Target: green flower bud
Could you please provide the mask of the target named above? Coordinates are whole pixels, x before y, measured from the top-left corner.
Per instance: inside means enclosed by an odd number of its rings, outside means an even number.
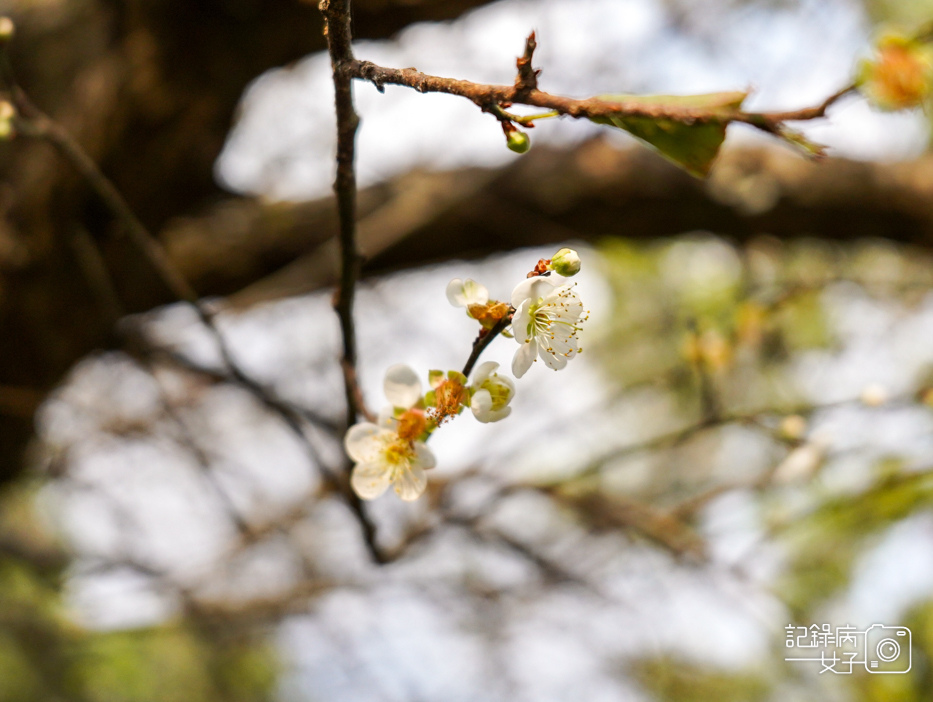
[[[529,136],[524,132],[517,130],[508,132],[507,137],[507,145],[509,149],[517,153],[525,153],[530,149],[531,141]]]
[[[572,277],[581,270],[581,261],[576,251],[568,248],[562,248],[552,257],[549,269],[564,277]]]

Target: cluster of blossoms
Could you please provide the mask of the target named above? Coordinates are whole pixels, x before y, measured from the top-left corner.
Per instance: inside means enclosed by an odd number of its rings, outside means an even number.
[[[351,476],[351,487],[361,499],[373,499],[382,495],[391,484],[402,500],[416,500],[427,487],[426,470],[435,466],[437,460],[425,443],[434,431],[469,407],[477,420],[486,423],[502,420],[511,414],[510,403],[516,391],[512,379],[498,373],[499,364],[487,361],[472,370],[472,357],[465,370],[472,378],[459,371],[430,371],[428,375],[430,390],[425,393],[416,371],[403,364],[391,366],[385,375],[384,390],[390,406],[383,410],[377,422],[362,422],[351,427],[344,439],[346,451],[355,464]],[[565,281],[580,270],[580,259],[574,250],[562,249],[551,259],[542,259],[524,281],[515,287],[508,303],[490,299],[487,289],[476,281],[455,279],[447,286],[447,298],[453,306],[465,308],[469,317],[479,322],[481,328],[474,346],[474,354],[483,349],[498,332],[513,339],[520,345],[512,361],[512,375],[521,379],[538,356],[550,369],[559,370],[581,350],[578,335],[587,314],[576,293],[575,285]]]

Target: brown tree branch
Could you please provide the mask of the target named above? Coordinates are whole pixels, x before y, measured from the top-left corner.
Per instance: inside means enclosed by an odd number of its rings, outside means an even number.
[[[355,286],[361,264],[356,242],[356,217],[355,138],[359,122],[352,100],[352,77],[347,71],[347,67],[353,60],[351,41],[349,0],[322,0],[319,6],[324,18],[324,29],[332,64],[337,124],[337,167],[334,188],[339,216],[340,278],[333,305],[339,318],[343,344],[341,367],[343,372],[347,409],[347,427],[354,425],[361,414],[371,422],[376,418],[366,407],[357,381],[356,368],[357,357],[353,308]],[[377,545],[374,526],[368,517],[362,502],[354,492],[348,489],[345,498],[361,524],[365,543],[375,562],[382,563],[386,560]],[[348,461],[345,471],[348,475],[353,463]]]
[[[508,314],[497,322],[490,330],[482,330],[475,341],[470,355],[462,371],[463,375],[468,377],[472,371],[480,355],[492,342],[511,322],[511,314]]]
[[[356,377],[357,354],[353,310],[355,284],[359,274],[361,259],[356,242],[356,182],[354,165],[355,151],[355,138],[359,123],[352,99],[352,76],[346,68],[354,61],[351,43],[349,0],[322,0],[319,7],[324,17],[324,29],[332,64],[337,124],[337,166],[334,187],[339,215],[340,277],[334,304],[340,323],[343,345],[341,367],[343,371],[347,406],[347,426],[353,425],[361,414],[373,422],[374,415],[365,407]]]
[[[621,148],[601,138],[567,149],[539,146],[500,169],[465,168],[446,172],[412,172],[358,192],[358,247],[365,254],[364,277],[456,258],[474,258],[526,246],[561,245],[570,240],[597,241],[608,234],[646,242],[701,228],[743,243],[763,231],[780,240],[794,240],[803,234],[846,241],[880,237],[929,249],[933,239],[933,213],[928,173],[933,166],[932,157],[897,163],[856,162],[834,157],[817,164],[803,160],[787,149],[773,146],[725,147],[708,181],[698,181],[644,148]],[[178,220],[159,234],[173,260],[199,291],[230,296],[224,302],[237,308],[336,286],[339,255],[336,239],[336,210],[332,197],[296,204],[230,198],[194,217]]]
[[[785,121],[814,119],[823,117],[831,105],[854,90],[854,86],[847,86],[825,100],[818,106],[791,111],[766,113],[748,112],[739,109],[718,107],[713,109],[664,103],[647,103],[639,99],[613,101],[598,97],[581,99],[549,94],[537,89],[536,73],[530,64],[531,54],[535,45],[532,32],[524,56],[518,59],[519,75],[513,86],[476,83],[471,81],[429,75],[412,68],[397,69],[384,67],[368,61],[352,60],[346,66],[347,73],[354,78],[370,81],[381,91],[388,84],[405,86],[423,93],[436,92],[459,96],[470,100],[485,111],[495,112],[496,107],[515,103],[544,108],[576,118],[637,117],[672,120],[689,123],[718,122],[738,122],[745,123],[771,134],[777,134]]]

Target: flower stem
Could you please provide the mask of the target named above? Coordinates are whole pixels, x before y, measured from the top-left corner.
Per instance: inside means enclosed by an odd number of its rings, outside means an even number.
[[[474,343],[472,351],[462,371],[463,375],[469,376],[482,352],[490,345],[494,338],[498,336],[511,322],[514,309],[510,309],[510,312],[501,319],[490,329],[485,334],[481,332]]]

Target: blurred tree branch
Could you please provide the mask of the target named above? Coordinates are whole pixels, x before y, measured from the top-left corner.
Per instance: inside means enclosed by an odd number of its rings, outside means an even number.
[[[231,4],[223,0],[181,4],[159,0],[128,4],[97,0],[57,0],[47,3],[7,0],[1,10],[13,17],[17,35],[10,48],[20,83],[100,169],[149,231],[159,232],[170,219],[195,212],[224,195],[214,180],[213,169],[246,84],[265,70],[325,48],[320,15],[313,6],[293,0],[248,0]],[[113,224],[85,179],[61,166],[45,144],[0,145],[0,175],[4,182],[0,206],[0,384],[42,394],[55,385],[76,360],[93,349],[115,345],[111,314],[103,313],[80,265],[74,265],[75,247],[60,244],[72,241],[76,227],[94,236],[127,313],[142,311],[172,300],[135,248],[106,235]],[[354,31],[358,37],[387,37],[413,21],[451,19],[482,0],[407,2],[360,0],[357,4]],[[20,472],[22,451],[32,432],[32,418],[4,413],[0,415],[0,484]]]
[[[813,235],[844,241],[880,237],[925,248],[933,244],[933,156],[902,163],[874,163],[832,158],[815,165],[780,147],[725,148],[708,182],[699,182],[644,149],[621,148],[604,139],[597,139],[570,151],[538,147],[501,170],[473,168],[441,173],[413,172],[360,192],[359,249],[366,255],[363,276],[454,258],[477,258],[496,252],[575,240],[594,242],[614,234],[643,242],[696,230],[714,231],[740,243],[763,234],[786,240]],[[333,266],[320,266],[321,259],[337,262],[332,200],[290,204],[243,200],[221,204],[199,216],[171,223],[163,233],[169,253],[194,283],[233,292],[227,300],[236,307],[308,292],[336,283]],[[234,218],[239,224],[232,237],[222,238],[223,228]],[[269,260],[285,262],[274,271],[262,266]]]

